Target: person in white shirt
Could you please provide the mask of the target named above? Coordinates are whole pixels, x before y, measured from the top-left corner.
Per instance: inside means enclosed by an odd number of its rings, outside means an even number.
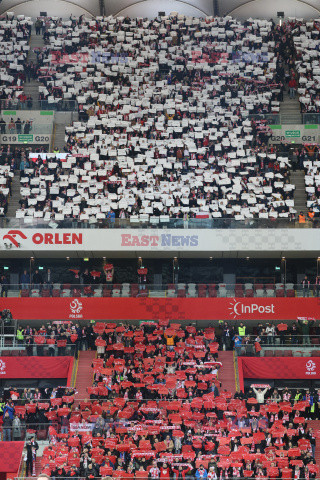
[[[267,340],[268,344],[270,345],[274,343],[275,330],[275,326],[271,324],[267,324],[266,330]]]
[[[252,387],[254,392],[256,396],[256,398],[259,404],[263,404],[264,402],[264,398],[267,391],[268,391],[268,387],[267,386],[264,390],[258,389],[257,389],[254,387]]]

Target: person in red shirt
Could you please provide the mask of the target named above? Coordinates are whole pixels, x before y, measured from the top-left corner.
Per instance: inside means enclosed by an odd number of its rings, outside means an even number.
[[[164,463],[162,468],[160,470],[160,480],[170,480],[170,470],[167,465],[168,464]]]
[[[296,80],[293,78],[291,78],[289,82],[289,89],[290,99],[294,99],[295,97],[295,93],[297,85]]]

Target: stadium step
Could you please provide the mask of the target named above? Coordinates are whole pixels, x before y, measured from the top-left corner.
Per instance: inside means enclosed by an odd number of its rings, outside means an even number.
[[[300,109],[300,105],[297,97],[291,100],[289,94],[285,91],[283,100],[280,105],[281,125],[292,124],[302,124],[302,118]]]
[[[236,391],[236,384],[234,364],[234,358],[233,351],[219,351],[218,361],[222,363],[221,369],[219,370],[218,379],[221,383],[221,389],[224,390],[231,391],[233,395]]]
[[[8,205],[8,209],[7,216],[11,218],[15,218],[16,214],[16,211],[20,208],[19,201],[21,199],[20,188],[20,177],[18,171],[16,171],[14,176],[12,180],[11,189],[11,195],[10,200]]]
[[[307,214],[307,197],[305,187],[305,177],[304,172],[299,170],[300,171],[290,172],[290,183],[294,184],[296,188],[294,192],[294,203],[295,209],[298,215],[302,211]]]
[[[78,366],[75,383],[75,387],[77,392],[77,399],[82,400],[88,397],[87,391],[87,387],[92,385],[93,379],[93,375],[91,365],[96,355],[96,351],[86,350],[88,351],[80,351],[79,353]]]
[[[78,121],[78,112],[56,112],[55,117],[54,134],[52,147],[57,147],[61,151],[63,151],[66,142],[65,139],[65,127],[71,125],[73,121]]]
[[[33,27],[30,38],[30,44],[29,42],[30,48],[27,58],[27,62],[37,64],[37,58],[36,54],[34,50],[36,49],[40,49],[44,47],[44,43],[42,35],[36,35]],[[24,86],[24,91],[27,96],[31,95],[33,102],[33,109],[40,109],[39,96],[39,84],[36,80],[32,79],[29,83],[27,80]]]

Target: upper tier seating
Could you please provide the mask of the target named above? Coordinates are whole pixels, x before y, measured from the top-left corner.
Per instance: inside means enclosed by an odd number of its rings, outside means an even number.
[[[23,83],[25,79],[24,66],[30,46],[28,45],[32,24],[31,18],[23,15],[18,15],[16,19],[11,15],[4,18],[0,18],[0,44],[1,48],[0,61],[1,83],[0,88],[0,100],[2,100],[1,108],[13,108],[19,104],[27,102],[21,95],[23,91]]]

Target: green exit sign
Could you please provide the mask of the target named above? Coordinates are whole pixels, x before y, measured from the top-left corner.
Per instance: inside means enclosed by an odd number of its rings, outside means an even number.
[[[33,135],[29,134],[20,134],[22,135],[18,135],[18,142],[28,143],[29,142],[33,142]]]
[[[300,130],[288,130],[286,131],[285,132],[285,136],[291,138],[299,138],[300,136]]]

